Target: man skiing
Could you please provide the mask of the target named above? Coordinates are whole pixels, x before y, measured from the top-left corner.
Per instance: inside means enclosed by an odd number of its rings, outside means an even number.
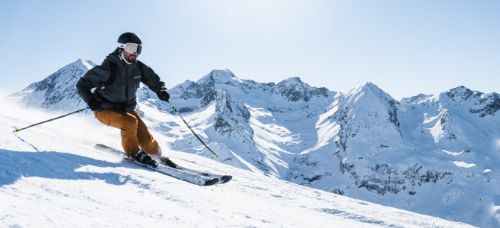
[[[160,100],[168,102],[170,96],[165,84],[152,69],[137,59],[141,53],[142,47],[142,42],[139,36],[134,33],[126,32],[119,36],[118,41],[118,47],[111,53],[106,58],[101,65],[97,65],[80,78],[76,85],[78,93],[94,113],[97,120],[104,124],[121,130],[121,135],[122,145],[125,152],[134,159],[142,163],[156,167],[158,163],[154,158],[159,159],[162,152],[158,143],[153,137],[144,123],[139,116],[134,110],[137,104],[136,99],[136,92],[141,82],[155,92]],[[172,162],[167,158],[161,158],[164,163]],[[90,90],[95,88],[93,94]],[[176,165],[172,163],[171,166]]]

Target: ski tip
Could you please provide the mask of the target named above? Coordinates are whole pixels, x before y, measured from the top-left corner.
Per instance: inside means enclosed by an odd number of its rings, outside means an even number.
[[[233,177],[229,175],[225,175],[220,178],[221,183],[225,183],[229,182],[232,178]]]
[[[98,148],[106,148],[108,147],[103,144],[100,144],[98,143],[93,145],[95,146],[93,147]]]
[[[207,180],[204,184],[204,186],[210,186],[218,183],[219,182],[219,178],[212,178],[214,179]]]

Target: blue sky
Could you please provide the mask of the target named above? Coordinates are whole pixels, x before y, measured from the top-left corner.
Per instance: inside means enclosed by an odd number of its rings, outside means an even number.
[[[68,0],[34,1],[4,1],[0,10],[0,49],[3,55],[0,71],[1,82],[0,89],[9,92],[18,91],[32,82],[41,80],[61,67],[80,58],[89,59],[99,64],[106,55],[114,49],[117,37],[123,32],[132,31],[141,35],[144,43],[140,59],[153,68],[167,84],[169,88],[186,80],[197,80],[214,69],[230,69],[240,78],[264,82],[278,82],[289,77],[298,76],[311,85],[327,87],[331,90],[345,92],[367,81],[375,83],[395,98],[407,97],[420,93],[435,94],[460,85],[485,92],[500,92],[500,8],[500,1],[425,0],[417,1],[391,0],[366,0],[362,1],[332,0],[252,0],[104,1],[90,0],[84,1]]]

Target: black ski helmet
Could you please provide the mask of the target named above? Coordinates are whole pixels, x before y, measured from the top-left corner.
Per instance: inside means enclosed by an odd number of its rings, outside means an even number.
[[[127,32],[122,34],[121,34],[118,39],[118,43],[123,43],[121,44],[130,43],[142,44],[142,42],[140,38],[137,34],[131,32]]]

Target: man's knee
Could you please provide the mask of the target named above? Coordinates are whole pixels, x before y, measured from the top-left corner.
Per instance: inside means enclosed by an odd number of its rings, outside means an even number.
[[[108,111],[95,111],[94,114],[96,119],[102,123],[109,126],[110,124],[110,115]]]
[[[132,128],[137,129],[138,121],[138,119],[134,116],[128,113],[123,115],[124,127],[125,128],[127,129]]]

